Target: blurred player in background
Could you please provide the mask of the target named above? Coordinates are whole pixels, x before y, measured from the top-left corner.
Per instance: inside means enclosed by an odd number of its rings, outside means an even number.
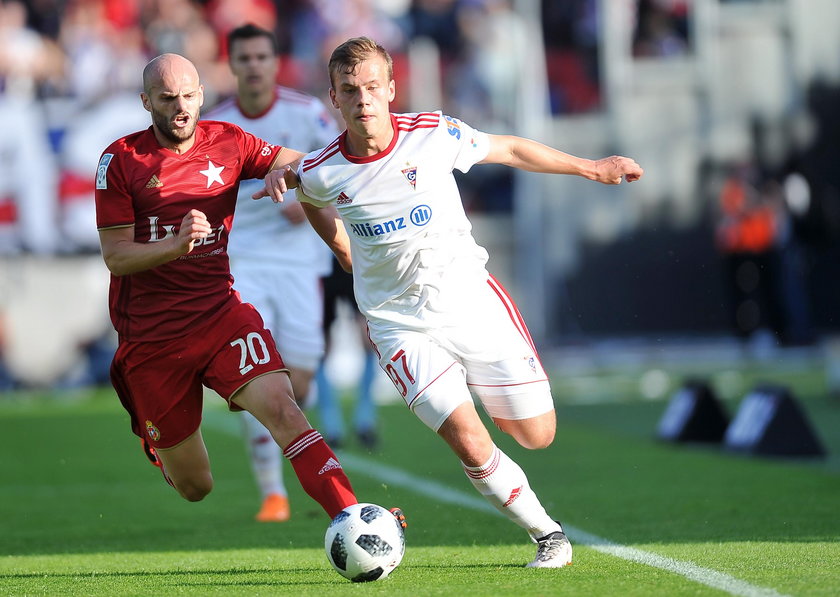
[[[267,427],[290,461],[305,491],[332,517],[357,500],[338,459],[296,405],[288,372],[256,308],[242,301],[233,287],[226,248],[241,179],[258,178],[301,157],[298,152],[270,144],[230,123],[198,120],[204,92],[194,65],[182,56],[166,53],[150,61],[144,69],[142,103],[152,118],[152,127],[114,141],[101,156],[96,175],[96,212],[103,258],[111,273],[110,308],[112,321],[119,334],[119,345],[111,367],[111,378],[120,400],[130,414],[133,432],[140,437],[147,456],[182,497],[190,501],[202,500],[212,489],[210,463],[200,429],[203,400],[202,384],[216,390],[228,403],[231,410],[247,410]]]
[[[412,411],[453,449],[473,487],[512,521],[527,531],[538,547],[530,567],[560,567],[571,562],[572,548],[560,524],[547,514],[520,467],[496,446],[473,405],[474,394],[498,427],[529,450],[548,447],[555,437],[556,419],[549,382],[521,315],[503,287],[484,269],[489,254],[473,240],[452,170],[466,171],[477,163],[497,163],[534,172],[576,175],[607,184],[638,180],[644,171],[631,159],[617,156],[596,160],[581,159],[521,137],[486,134],[442,113],[389,114],[395,91],[391,58],[381,46],[367,38],[353,38],[335,49],[329,61],[331,101],[341,112],[347,130],[324,149],[307,155],[298,170],[298,196],[310,221],[347,270],[352,268],[357,302],[368,321],[370,337],[384,369]],[[271,189],[284,173],[276,170],[267,176],[265,194],[280,199]],[[293,186],[297,179],[286,172],[284,181]]]
[[[374,449],[378,443],[378,435],[376,427],[377,409],[373,394],[374,379],[377,360],[367,335],[366,321],[359,311],[354,296],[352,275],[343,270],[337,260],[333,259],[331,274],[323,279],[324,307],[324,331],[328,353],[333,346],[332,339],[332,329],[340,303],[346,305],[351,312],[354,327],[359,327],[361,345],[364,351],[362,371],[357,384],[352,423],[356,437],[360,445],[370,450]],[[327,371],[326,364],[323,360],[316,373],[317,389],[317,405],[320,418],[320,427],[329,444],[335,448],[341,448],[345,439],[345,427],[339,398]]]
[[[273,336],[289,370],[294,394],[301,405],[308,395],[311,381],[324,353],[322,322],[323,303],[320,279],[329,272],[332,256],[308,223],[299,203],[293,199],[278,205],[265,201],[254,201],[250,196],[263,185],[256,179],[241,184],[237,201],[236,224],[230,238],[228,251],[235,287],[245,300],[256,307]],[[336,123],[321,100],[276,84],[279,68],[276,40],[273,33],[248,23],[228,33],[229,65],[237,81],[237,95],[207,112],[206,119],[231,122],[272,144],[309,150],[324,146],[338,134]],[[282,474],[280,450],[267,429],[250,413],[244,412],[243,424],[252,467],[262,494],[262,505],[256,520],[281,522],[290,519],[290,508]]]

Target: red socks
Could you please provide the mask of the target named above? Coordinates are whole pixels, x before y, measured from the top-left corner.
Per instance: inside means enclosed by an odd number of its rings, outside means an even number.
[[[296,438],[284,449],[283,454],[291,463],[304,490],[323,507],[330,518],[334,518],[345,507],[358,503],[350,483],[334,453],[316,430],[310,429]]]

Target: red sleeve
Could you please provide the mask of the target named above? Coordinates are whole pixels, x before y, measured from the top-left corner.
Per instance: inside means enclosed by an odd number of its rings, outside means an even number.
[[[264,178],[268,172],[278,153],[282,150],[282,146],[277,145],[273,145],[245,131],[238,127],[234,127],[238,135],[238,140],[242,157],[242,179],[259,178]]]
[[[122,156],[124,155],[119,148],[112,145],[102,154],[97,168],[95,186],[96,223],[98,229],[134,225],[135,221],[132,197],[126,184],[123,169]]]

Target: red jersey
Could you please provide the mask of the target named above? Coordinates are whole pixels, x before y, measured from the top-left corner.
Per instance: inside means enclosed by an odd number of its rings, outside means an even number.
[[[189,327],[221,313],[241,301],[233,288],[227,249],[240,180],[265,177],[281,147],[271,145],[230,123],[200,120],[196,128],[194,146],[182,155],[160,146],[151,127],[115,141],[102,153],[96,175],[96,213],[98,229],[134,226],[134,242],[144,243],[157,242],[176,234],[182,220],[191,208],[204,212],[213,230],[207,238],[198,240],[190,253],[153,269],[123,276],[111,276],[109,303],[111,320],[123,341],[159,341],[184,336]]]

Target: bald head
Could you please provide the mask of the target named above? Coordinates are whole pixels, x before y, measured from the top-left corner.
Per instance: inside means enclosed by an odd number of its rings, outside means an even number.
[[[175,54],[163,54],[150,61],[143,70],[143,84],[144,90],[140,95],[144,106],[151,114],[155,134],[161,145],[180,152],[192,146],[196,127],[200,116],[200,108],[203,103],[203,88],[200,83],[198,72],[192,62],[182,56]]]
[[[165,82],[171,82],[189,80],[193,80],[197,86],[199,79],[199,75],[193,63],[181,55],[169,53],[156,56],[145,66],[143,73],[143,88],[148,95],[154,87],[159,87]]]

